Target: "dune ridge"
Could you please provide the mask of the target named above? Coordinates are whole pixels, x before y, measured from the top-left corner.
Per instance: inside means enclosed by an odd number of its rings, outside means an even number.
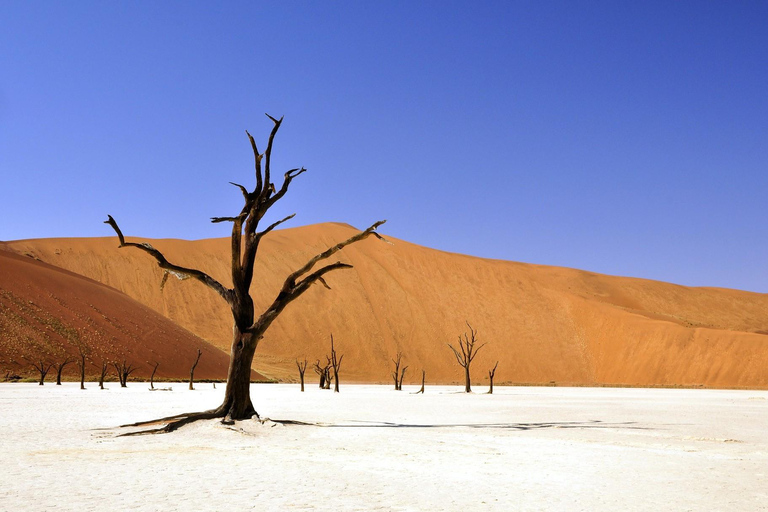
[[[500,360],[495,382],[594,385],[768,387],[768,295],[727,289],[687,287],[642,279],[610,276],[573,269],[479,258],[434,250],[389,237],[390,244],[372,238],[344,249],[338,259],[353,264],[355,269],[336,271],[326,279],[333,290],[315,287],[287,308],[258,347],[253,368],[268,377],[292,381],[298,377],[293,359],[324,360],[331,332],[338,350],[345,355],[342,380],[362,382],[388,382],[392,356],[400,349],[409,368],[404,382],[418,382],[425,368],[428,383],[456,383],[463,377],[447,345],[467,330],[466,320],[477,330],[481,342],[488,342],[473,364],[473,381],[487,383],[487,370]],[[118,249],[116,237],[25,240],[1,243],[0,248],[47,262],[116,288],[222,349],[230,347],[231,315],[218,295],[197,282],[170,279],[161,292],[162,273],[150,256],[129,248]],[[257,308],[272,301],[286,275],[316,253],[349,236],[356,230],[346,224],[329,223],[275,231],[262,240],[252,291]],[[230,286],[228,238],[192,241],[133,239],[149,242],[177,264],[201,269]]]

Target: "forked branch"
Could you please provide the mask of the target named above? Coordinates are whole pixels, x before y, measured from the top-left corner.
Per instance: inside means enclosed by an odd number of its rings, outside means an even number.
[[[171,263],[165,258],[163,254],[148,243],[140,243],[126,242],[123,234],[112,216],[108,214],[108,220],[103,222],[110,225],[115,230],[120,242],[120,248],[125,247],[135,247],[148,253],[156,259],[159,267],[169,272],[182,279],[189,278],[194,278],[216,291],[230,305],[232,301],[232,293],[216,280],[205,273],[198,270],[179,266]]]

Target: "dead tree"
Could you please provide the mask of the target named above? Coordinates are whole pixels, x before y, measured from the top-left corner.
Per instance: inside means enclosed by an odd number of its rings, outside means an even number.
[[[153,390],[154,388],[153,383],[155,374],[157,369],[159,365],[159,362],[156,362],[154,366],[153,370],[151,374],[150,381],[150,389]],[[215,388],[215,383],[214,386]]]
[[[197,352],[197,357],[194,363],[191,368],[190,373],[189,386],[189,390],[194,390],[193,384],[194,376],[194,371],[200,359],[202,353],[200,349],[198,349]]]
[[[44,381],[46,376],[50,370],[53,366],[53,363],[47,364],[42,359],[36,363],[31,363],[34,368],[39,372],[40,376],[38,383],[40,386],[44,385]]]
[[[116,362],[112,364],[116,370],[121,387],[127,387],[127,382],[129,375],[137,369],[131,364],[127,363],[127,361],[123,359],[123,363],[118,363]]]
[[[331,364],[333,369],[334,375],[334,392],[339,392],[339,372],[343,358],[343,355],[337,358],[337,355],[334,346],[334,341],[332,333],[331,335]]]
[[[405,372],[408,367],[409,366],[405,366],[400,370],[402,356],[402,352],[398,351],[395,359],[391,359],[395,366],[394,371],[390,373],[394,380],[395,390],[402,390],[402,383],[404,378]]]
[[[425,389],[425,370],[422,370],[422,379],[421,388],[416,392],[412,394],[423,394]]]
[[[471,334],[464,333],[464,337],[460,336],[458,338],[460,350],[457,350],[450,342],[448,345],[454,354],[459,365],[464,368],[465,378],[465,392],[471,393],[470,374],[470,365],[479,351],[485,344],[476,347],[477,338],[476,336],[477,332],[472,328],[470,324],[466,322]]]
[[[488,393],[488,394],[492,394],[493,392],[493,381],[497,367],[499,362],[497,361],[493,368],[487,373],[489,373],[490,387]]]
[[[324,277],[332,271],[351,268],[349,264],[337,261],[313,270],[316,265],[326,260],[347,246],[372,235],[381,238],[375,231],[384,221],[377,222],[368,228],[316,255],[305,264],[288,275],[274,300],[257,317],[250,291],[254,275],[256,255],[262,238],[281,224],[295,216],[290,215],[260,230],[258,225],[273,205],[285,196],[293,180],[307,170],[303,167],[289,170],[283,175],[283,183],[278,189],[272,181],[271,158],[274,139],[283,120],[268,116],[273,124],[265,152],[260,152],[253,137],[246,131],[254,155],[256,184],[252,191],[239,184],[233,184],[242,192],[244,204],[240,212],[232,216],[211,218],[214,223],[231,222],[231,268],[232,288],[228,288],[206,273],[196,269],[186,268],[169,262],[161,252],[147,243],[126,242],[117,222],[109,215],[107,222],[119,237],[120,247],[133,247],[148,253],[165,272],[162,284],[170,273],[181,279],[196,279],[216,292],[230,307],[234,323],[226,390],[223,401],[219,407],[204,412],[188,413],[161,419],[169,423],[164,427],[145,432],[170,432],[183,425],[200,419],[221,418],[226,423],[258,416],[250,398],[250,379],[252,362],[256,348],[270,326],[288,305],[317,282],[330,289]],[[146,425],[155,421],[141,423]]]
[[[78,346],[79,358],[78,362],[80,371],[80,389],[86,389],[84,385],[85,377],[86,351],[82,346]]]
[[[104,381],[108,371],[109,365],[108,361],[103,361],[101,369],[101,371],[99,379],[99,388],[103,390],[104,388]]]
[[[316,363],[314,365],[314,371],[318,374],[319,378],[319,389],[330,389],[330,385],[333,379],[330,373],[331,365],[329,356],[326,356],[327,362],[324,366],[321,366],[320,361],[316,359]]]
[[[75,361],[67,357],[63,362],[59,363],[54,363],[53,365],[57,372],[56,385],[61,385],[61,378],[64,367]]]
[[[304,380],[305,372],[307,365],[307,361],[305,358],[302,364],[297,358],[296,360],[296,364],[299,372],[300,378],[301,392],[304,392]]]

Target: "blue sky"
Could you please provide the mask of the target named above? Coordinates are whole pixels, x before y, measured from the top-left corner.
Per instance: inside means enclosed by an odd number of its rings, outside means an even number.
[[[768,174],[768,2],[576,2],[572,1],[490,2],[12,2],[3,2],[0,28],[0,239],[113,235],[103,221],[110,212],[129,235],[191,239],[227,236],[228,226],[209,224],[208,217],[232,215],[241,208],[241,193],[226,182],[253,184],[252,155],[243,130],[248,129],[264,145],[272,123],[262,114],[286,117],[275,145],[275,170],[304,166],[310,171],[296,179],[273,219],[296,212],[292,226],[329,221],[346,222],[362,228],[385,217],[387,234],[429,247],[485,257],[571,267],[698,286],[718,286],[768,292],[768,237],[766,227]]]

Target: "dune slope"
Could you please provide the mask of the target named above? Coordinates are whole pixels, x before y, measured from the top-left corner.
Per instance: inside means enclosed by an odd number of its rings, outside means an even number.
[[[87,278],[27,257],[0,250],[0,371],[23,376],[35,374],[30,364],[41,359],[49,363],[60,363],[66,359],[78,359],[80,347],[87,354],[86,375],[93,380],[99,373],[103,362],[125,361],[137,368],[131,378],[148,378],[155,363],[159,363],[156,379],[186,379],[198,349],[203,353],[194,374],[197,379],[226,379],[229,355],[117,290]],[[63,374],[70,379],[80,375],[76,363],[66,365]],[[115,371],[110,363],[109,374]]]
[[[670,385],[730,387],[768,387],[768,295],[723,289],[693,288],[639,279],[608,276],[578,270],[484,259],[442,252],[390,238],[391,245],[372,238],[344,249],[338,259],[353,264],[355,269],[338,271],[328,276],[329,291],[319,285],[291,304],[273,325],[257,351],[254,368],[267,376],[286,380],[298,378],[293,359],[324,360],[331,332],[339,352],[345,354],[342,380],[385,382],[390,379],[391,359],[400,349],[408,366],[405,383],[419,381],[425,368],[428,382],[455,383],[463,377],[447,345],[467,330],[466,320],[477,330],[480,341],[487,343],[473,364],[473,380],[487,383],[487,370],[500,360],[495,382],[632,385]],[[219,347],[227,348],[232,324],[227,307],[216,294],[197,282],[171,279],[161,291],[162,272],[148,255],[131,248],[118,249],[116,237],[103,238],[26,240],[4,243],[4,249],[30,256],[115,287]],[[252,292],[258,307],[267,305],[277,293],[284,277],[314,254],[356,232],[345,224],[322,224],[272,232],[262,241]],[[173,263],[202,269],[229,287],[228,238],[196,241],[151,240]]]

